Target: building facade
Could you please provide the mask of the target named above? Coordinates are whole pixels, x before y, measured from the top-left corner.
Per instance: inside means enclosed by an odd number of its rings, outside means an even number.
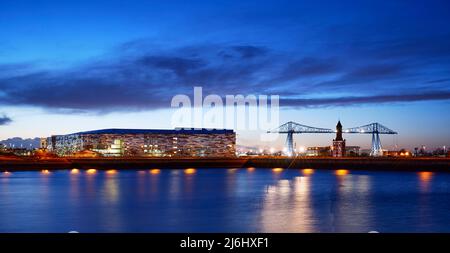
[[[330,146],[326,146],[324,147],[307,147],[306,152],[306,156],[317,156],[326,157],[331,155],[331,148]]]
[[[47,150],[61,156],[73,156],[82,151],[90,150],[97,153],[101,156],[110,157],[218,157],[234,157],[235,153],[236,133],[232,130],[200,129],[186,129],[164,130],[142,129],[106,129],[63,135],[58,135],[52,136],[47,139]]]
[[[333,139],[332,152],[333,157],[341,157],[345,156],[346,150],[345,143],[345,139],[342,138],[342,126],[339,120],[336,127],[336,137],[337,138]]]
[[[345,151],[346,156],[360,156],[361,152],[360,151],[360,146],[346,146],[345,149],[346,153]]]

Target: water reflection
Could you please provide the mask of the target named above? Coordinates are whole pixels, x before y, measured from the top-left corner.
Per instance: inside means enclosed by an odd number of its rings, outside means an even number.
[[[70,183],[70,192],[71,198],[69,199],[73,199],[78,197],[80,192],[79,186],[80,178],[78,175],[79,175],[79,171],[76,169],[72,169],[70,172],[70,179],[69,177]]]
[[[106,201],[110,203],[116,203],[118,200],[119,190],[119,186],[117,177],[111,177],[111,175],[114,175],[118,172],[108,171],[106,173],[106,181],[104,185],[103,191],[106,197]]]
[[[93,175],[97,173],[97,170],[95,169],[89,169],[85,172],[89,175]]]
[[[306,168],[308,169],[303,169],[302,171],[303,175],[308,176],[313,174],[314,173],[314,169]]]
[[[432,172],[422,171],[424,172],[418,172],[419,180],[419,187],[421,192],[429,192],[431,183],[432,182],[433,174]]]
[[[237,172],[238,169],[234,168],[229,169],[227,170],[229,174],[230,172],[231,174]]]
[[[341,169],[335,171],[335,175],[340,176],[345,176],[349,174],[349,170]]]
[[[120,197],[120,191],[118,179],[120,179],[114,175],[118,174],[117,170],[107,170],[105,173],[104,182],[102,190],[102,194],[97,201],[101,200],[106,208],[102,208],[101,211],[100,219],[102,226],[107,227],[114,232],[120,231],[122,224],[122,216],[121,211],[119,207]]]
[[[365,175],[349,175],[349,170],[338,170],[335,172],[336,178],[336,189],[332,199],[330,212],[331,218],[330,230],[334,232],[366,232],[377,229],[372,226],[372,208],[371,192],[372,192],[370,179],[371,178]]]
[[[193,190],[194,184],[194,176],[196,172],[196,169],[194,168],[188,168],[184,170],[185,175],[184,180],[184,190],[188,195],[189,193],[188,197],[192,197]]]
[[[180,174],[179,170],[174,170],[170,172],[169,189],[169,196],[170,200],[174,200],[178,198],[179,197],[181,193],[180,188],[180,178],[179,174]]]
[[[75,169],[73,169],[69,172],[73,175],[79,174],[80,173],[79,169],[73,168]]]
[[[155,175],[159,174],[161,172],[160,169],[151,169],[150,172],[150,174]]]
[[[450,197],[450,173],[363,171],[304,169],[284,169],[282,173],[267,169],[255,169],[244,168],[240,170],[196,168],[162,170],[156,169],[132,170],[99,170],[92,174],[82,170],[74,174],[73,170],[41,172],[15,172],[7,177],[2,170],[0,178],[0,232],[61,232],[73,230],[84,232],[315,232],[367,232],[373,230],[384,232],[450,232],[450,202],[444,201]]]
[[[274,168],[271,170],[275,173],[279,173],[283,172],[283,168]]]
[[[277,232],[281,231],[286,232],[311,232],[315,231],[314,226],[314,220],[310,195],[311,185],[310,177],[296,177],[292,180],[279,180],[276,185],[272,185],[267,188],[264,198],[264,202],[261,213],[262,232]]]
[[[191,175],[196,173],[196,169],[194,168],[188,168],[184,170],[184,173],[188,175]]]
[[[108,170],[105,172],[107,176],[112,176],[117,174],[119,172],[116,170]]]

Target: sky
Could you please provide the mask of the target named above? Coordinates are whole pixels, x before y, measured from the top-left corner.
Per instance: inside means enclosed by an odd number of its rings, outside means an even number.
[[[450,146],[450,25],[450,1],[411,1],[212,1],[98,1],[0,0],[0,139],[15,137],[32,138],[103,128],[171,128],[171,98],[178,94],[193,95],[193,86],[202,86],[204,94],[233,95],[242,94],[280,95],[280,124],[289,121],[317,127],[334,128],[339,119],[345,128],[378,122],[398,132],[398,136],[381,136],[384,148],[427,146],[431,148]],[[238,131],[238,145],[282,148],[285,136],[270,142],[261,141],[260,136],[266,129],[258,131]],[[297,146],[322,146],[331,144],[332,135],[302,134],[295,137]],[[359,145],[365,148],[370,147],[370,135],[346,135],[347,145]]]

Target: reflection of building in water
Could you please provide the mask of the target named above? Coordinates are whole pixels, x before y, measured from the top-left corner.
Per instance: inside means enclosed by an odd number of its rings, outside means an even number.
[[[337,173],[336,180],[336,195],[333,199],[331,205],[332,225],[331,232],[367,232],[380,229],[372,226],[371,185],[370,177],[366,175],[350,175],[347,170],[346,172]]]
[[[310,184],[311,177],[297,177],[292,180],[279,180],[277,185],[268,187],[264,198],[264,202],[261,214],[261,227],[262,232],[315,232],[314,221],[310,192],[311,185]]]
[[[48,138],[46,144],[48,150],[61,156],[73,156],[82,151],[89,150],[97,153],[103,156],[161,156],[165,157],[182,156],[201,156],[209,157],[213,156],[230,157],[235,156],[235,148],[236,136],[234,130],[198,129],[184,129],[166,130],[144,129],[106,129],[102,130],[90,131],[64,135],[56,135]]]

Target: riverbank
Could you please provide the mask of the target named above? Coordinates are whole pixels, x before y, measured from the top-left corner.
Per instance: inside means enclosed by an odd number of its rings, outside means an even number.
[[[245,168],[249,167],[264,168],[288,168],[292,169],[303,168],[326,169],[374,170],[427,171],[446,171],[450,172],[450,158],[370,158],[366,157],[324,158],[297,158],[275,157],[248,157],[244,158],[63,158],[41,159],[24,158],[22,159],[0,159],[0,171],[19,171],[48,169],[52,170],[77,168],[80,169],[141,169],[158,168],[162,169],[177,168]]]

